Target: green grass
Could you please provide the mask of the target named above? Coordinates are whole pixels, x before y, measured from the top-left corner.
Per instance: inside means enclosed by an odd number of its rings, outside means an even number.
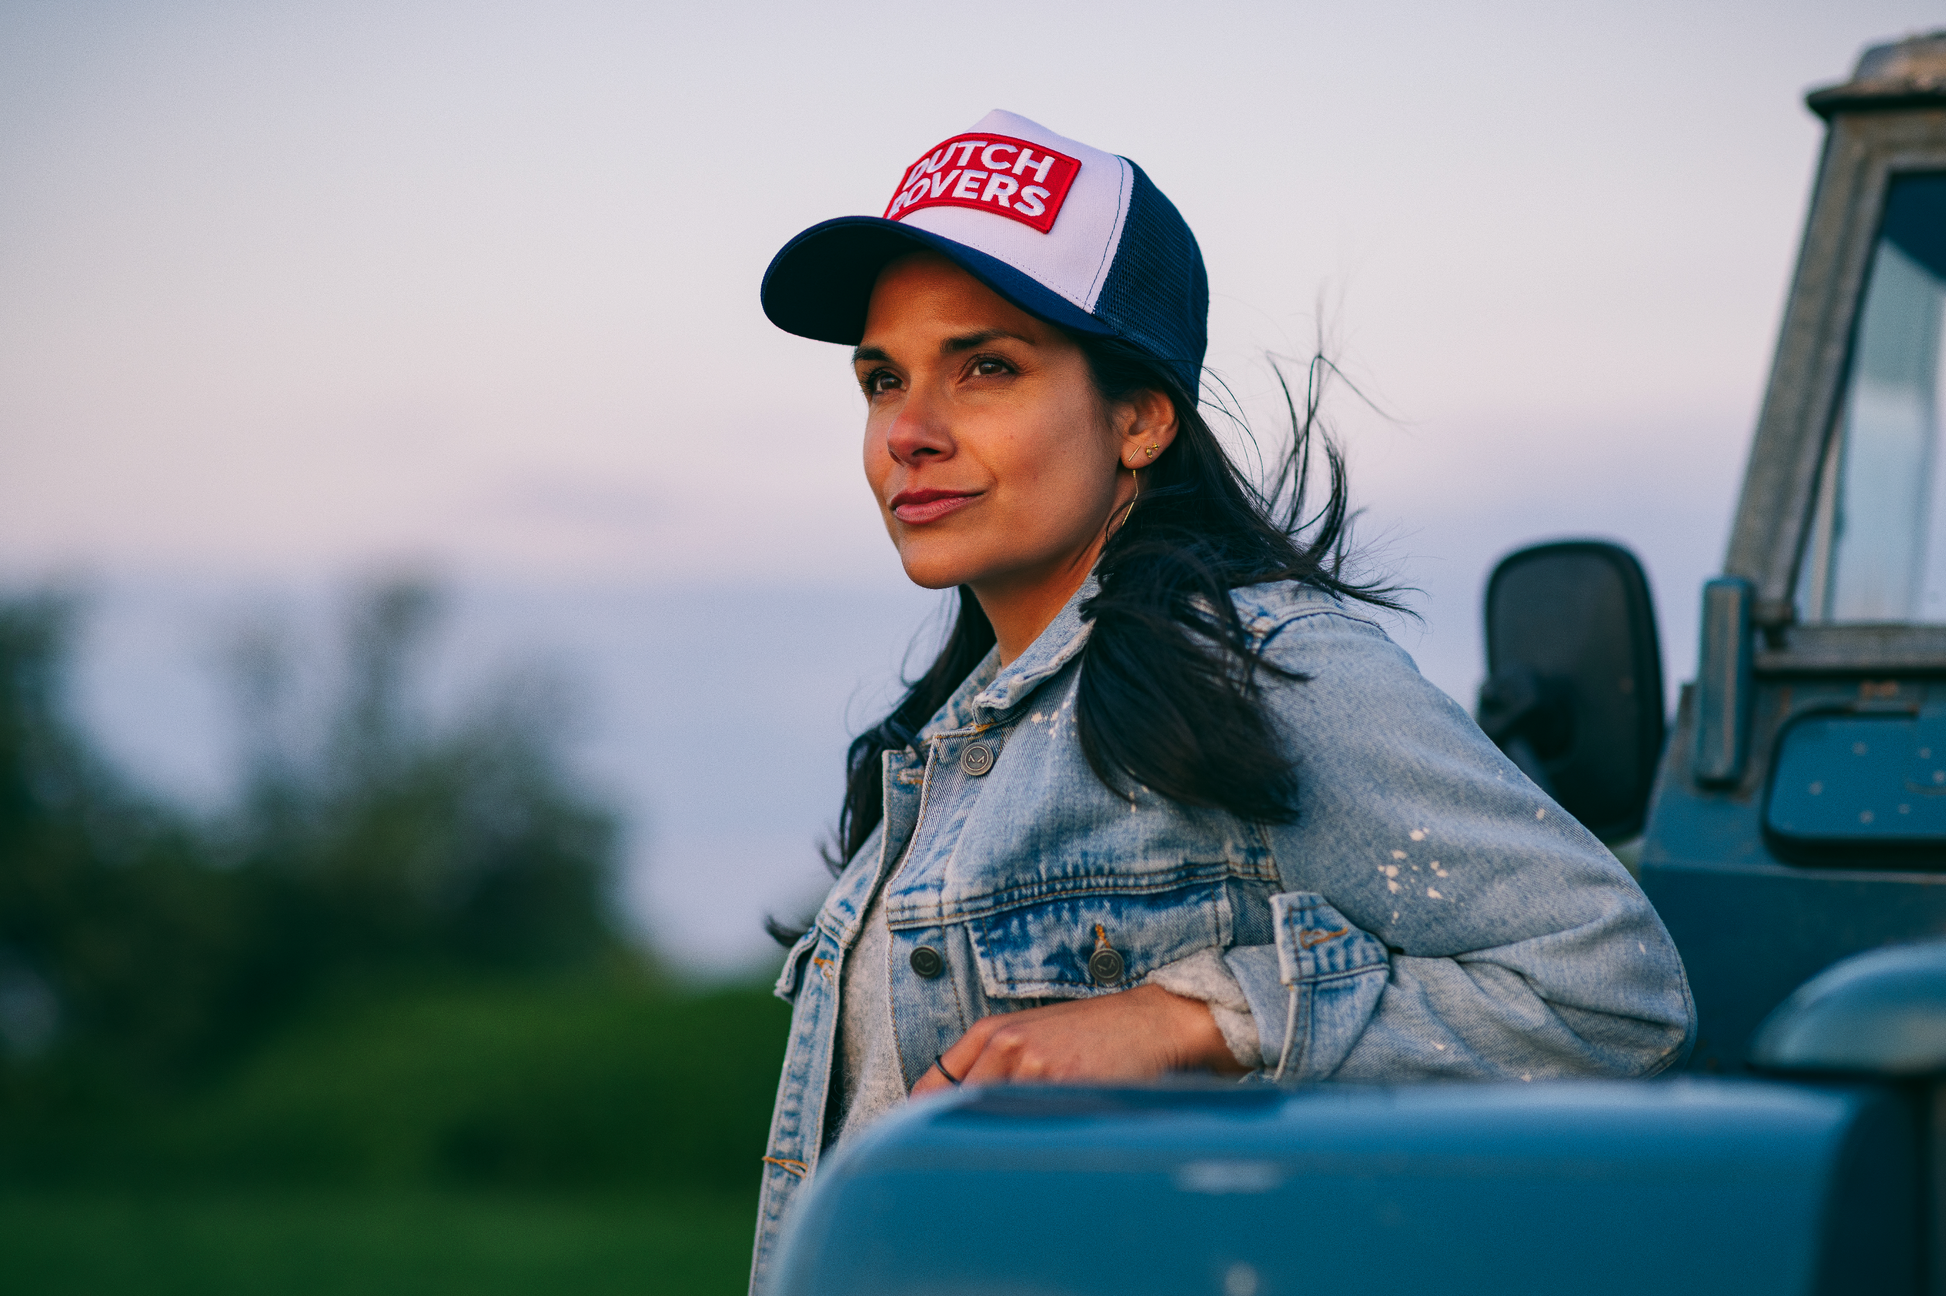
[[[346,1014],[328,1014],[273,1045],[174,1123],[157,1129],[152,1157],[178,1182],[307,1184],[384,1189],[479,1187],[545,1192],[608,1189],[652,1193],[676,1189],[739,1195],[754,1192],[785,1041],[789,1010],[759,987],[684,994],[642,982],[592,980],[557,984],[458,987],[395,997]]]
[[[0,1296],[256,1296],[423,1296],[452,1292],[470,1296],[742,1293],[746,1285],[760,1160],[789,1013],[760,986],[689,990],[635,976],[407,987],[318,1010],[197,1091],[138,1110],[95,1109],[69,1102],[61,1124],[35,1120],[35,1107],[0,1100]]]
[[[0,1286],[11,1296],[220,1296],[271,1293],[281,1296],[431,1296],[437,1292],[484,1296],[570,1292],[578,1296],[730,1294],[744,1290],[755,1205],[744,1196],[692,1195],[684,1198],[508,1196],[430,1192],[395,1194],[284,1191],[249,1194],[202,1191],[161,1195],[66,1192],[0,1194]]]

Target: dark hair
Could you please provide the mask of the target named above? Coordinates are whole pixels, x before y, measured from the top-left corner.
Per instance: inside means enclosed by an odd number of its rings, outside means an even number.
[[[1351,515],[1342,453],[1318,420],[1325,383],[1336,370],[1321,354],[1310,361],[1301,409],[1281,369],[1276,370],[1291,422],[1291,440],[1261,486],[1248,480],[1222,447],[1192,396],[1146,353],[1118,339],[1077,337],[1103,400],[1121,402],[1143,391],[1162,391],[1175,405],[1177,437],[1144,473],[1138,502],[1105,545],[1095,570],[1100,589],[1080,610],[1094,625],[1082,653],[1076,710],[1081,748],[1094,773],[1112,788],[1131,781],[1186,806],[1218,808],[1257,822],[1290,822],[1296,814],[1297,779],[1260,704],[1258,671],[1302,679],[1260,657],[1228,593],[1239,586],[1295,579],[1358,600],[1397,610],[1392,587],[1354,582],[1345,574]],[[882,754],[905,748],[994,645],[995,632],[969,586],[958,587],[958,611],[937,657],[885,719],[856,738],[848,749],[846,789],[827,865],[840,872],[883,818]],[[1315,459],[1321,456],[1328,480],[1322,504],[1306,516]],[[787,945],[797,934],[772,919],[766,928]]]

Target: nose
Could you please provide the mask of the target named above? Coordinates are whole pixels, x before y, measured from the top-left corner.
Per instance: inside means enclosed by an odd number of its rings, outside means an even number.
[[[932,384],[915,380],[907,390],[886,433],[887,449],[893,459],[906,467],[917,467],[922,463],[950,457],[953,447],[946,404]]]

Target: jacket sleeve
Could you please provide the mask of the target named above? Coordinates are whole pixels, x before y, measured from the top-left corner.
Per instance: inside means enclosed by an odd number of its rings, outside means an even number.
[[[1370,622],[1322,604],[1268,627],[1266,659],[1304,679],[1263,678],[1263,690],[1299,776],[1299,814],[1295,824],[1265,828],[1284,890],[1273,902],[1276,945],[1234,948],[1226,957],[1256,1016],[1265,1063],[1290,1079],[1404,1080],[1433,1077],[1536,1079],[1548,1076],[1653,1074],[1680,1059],[1694,1036],[1694,1011],[1678,953],[1647,899],[1612,854],[1508,761],[1457,704],[1419,675],[1410,658]]]

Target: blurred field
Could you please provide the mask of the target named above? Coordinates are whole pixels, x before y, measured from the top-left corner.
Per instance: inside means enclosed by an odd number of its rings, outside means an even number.
[[[0,1267],[8,1293],[448,1293],[734,1293],[746,1282],[756,1175],[782,1043],[783,1008],[761,988],[690,992],[618,975],[552,984],[446,987],[333,1010],[282,1037],[222,1084],[187,1101],[62,1140],[78,1159],[45,1169],[43,1183],[0,1190]]]
[[[391,1191],[446,1187],[524,1191],[663,1190],[743,1195],[755,1186],[781,1054],[788,1011],[762,988],[693,992],[619,974],[554,983],[465,986],[389,996],[354,1011],[332,1011],[266,1048],[225,1084],[151,1124],[126,1180],[161,1174],[176,1184],[323,1184]]]
[[[0,1292],[13,1293],[643,1293],[738,1292],[746,1281],[756,1184],[788,1016],[761,981],[705,989],[674,977],[620,935],[615,920],[616,819],[558,755],[549,696],[513,688],[442,720],[419,705],[414,663],[437,602],[430,590],[391,585],[354,606],[336,700],[310,719],[285,707],[280,648],[261,636],[238,645],[236,688],[250,739],[237,805],[212,818],[142,795],[110,768],[65,710],[64,678],[74,610],[55,596],[0,600]]]
[[[735,1197],[511,1197],[456,1194],[222,1193],[206,1191],[160,1195],[78,1194],[0,1195],[0,1257],[7,1291],[18,1296],[214,1296],[462,1293],[480,1296],[573,1292],[591,1296],[654,1293],[658,1296],[742,1292],[747,1279],[753,1201]]]
[[[37,1165],[36,1182],[0,1190],[0,1264],[8,1293],[483,1293],[733,1293],[746,1281],[757,1169],[781,1047],[785,1010],[760,987],[696,993],[620,972],[540,984],[446,986],[336,1007],[285,1033],[221,1083],[181,1101],[63,1135],[67,1163]]]

